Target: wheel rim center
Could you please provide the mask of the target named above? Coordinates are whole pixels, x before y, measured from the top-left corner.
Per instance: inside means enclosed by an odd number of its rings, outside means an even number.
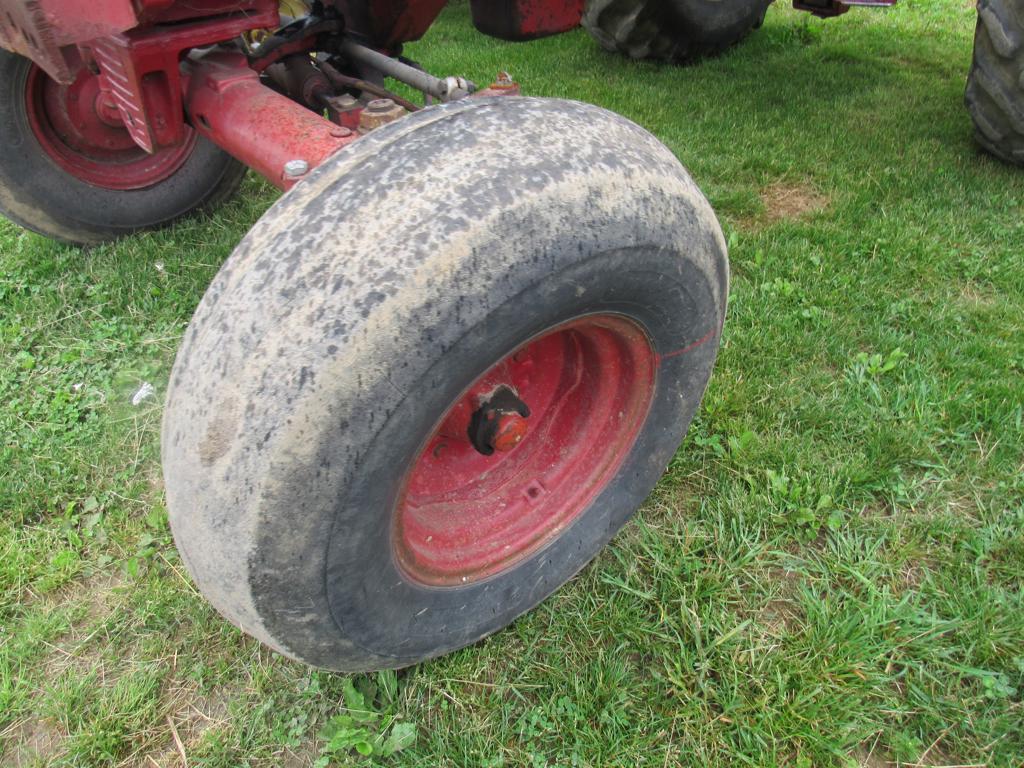
[[[479,453],[486,456],[492,455],[495,451],[508,452],[515,448],[525,437],[528,430],[527,419],[530,414],[530,409],[516,394],[514,390],[506,385],[502,385],[495,389],[490,395],[471,416],[468,432],[470,441]]]
[[[134,190],[147,188],[166,180],[180,169],[195,149],[198,135],[189,128],[181,145],[159,149],[151,155],[137,145],[126,128],[113,98],[102,87],[99,77],[83,67],[73,83],[59,84],[34,64],[29,71],[25,87],[25,104],[28,123],[43,152],[58,166],[72,176],[95,187],[116,190]]]
[[[99,120],[104,124],[112,128],[123,129],[124,127],[121,115],[116,105],[112,100],[107,93],[102,91],[97,94],[94,106],[95,113]]]
[[[657,358],[646,332],[634,322],[617,314],[594,314],[567,321],[530,340],[479,375],[439,419],[406,476],[396,506],[392,539],[396,563],[410,580],[432,586],[457,586],[494,576],[535,553],[567,529],[611,481],[631,449],[646,418],[655,388]]]

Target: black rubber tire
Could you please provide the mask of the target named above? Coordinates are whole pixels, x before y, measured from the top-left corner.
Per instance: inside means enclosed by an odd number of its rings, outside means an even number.
[[[56,240],[79,245],[95,244],[116,239],[135,231],[160,228],[200,209],[211,209],[229,198],[239,187],[247,168],[201,136],[192,154],[172,176],[150,187],[134,190],[110,190],[91,185],[71,175],[51,160],[39,144],[27,121],[25,92],[31,61],[0,49],[0,166],[0,213],[21,226]]]
[[[581,24],[607,50],[624,54],[631,58],[686,62],[719,53],[742,40],[753,30],[761,26],[771,0],[587,0]]]
[[[567,581],[596,554],[652,490],[681,441],[710,377],[726,306],[728,275],[725,244],[714,212],[670,150],[635,124],[597,107],[558,100],[500,97],[433,106],[373,132],[333,157],[275,204],[246,236],[212,283],[188,328],[172,373],[163,424],[162,452],[170,522],[179,551],[202,592],[232,622],[284,654],[317,666],[348,671],[404,666],[472,643],[507,624]],[[421,587],[407,580],[394,564],[389,533],[402,480],[441,414],[480,373],[529,338],[563,321],[597,311],[621,313],[643,325],[661,357],[651,409],[619,472],[590,505],[547,547],[489,579],[453,587]]]
[[[979,0],[973,60],[966,87],[965,102],[974,123],[976,140],[987,151],[1006,162],[1024,166],[1024,0]]]

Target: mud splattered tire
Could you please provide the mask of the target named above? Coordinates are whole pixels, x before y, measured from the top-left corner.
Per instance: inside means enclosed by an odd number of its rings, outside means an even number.
[[[103,103],[96,76],[84,70],[70,87],[59,85],[26,58],[0,49],[0,199],[0,213],[20,225],[51,238],[75,244],[92,244],[112,240],[132,232],[165,226],[197,210],[217,206],[237,190],[247,168],[191,130],[185,145],[148,155],[134,144],[115,112]]]
[[[622,53],[632,58],[685,62],[716,54],[737,43],[762,24],[771,0],[587,0],[582,24],[606,50]]]
[[[977,142],[989,152],[1005,161],[1018,165],[1024,165],[1024,0],[979,0],[973,62],[966,88],[965,103],[974,122]]]
[[[625,119],[593,106],[556,100],[497,98],[432,107],[376,131],[341,152],[277,202],[247,235],[216,277],[189,326],[172,373],[163,425],[162,451],[171,527],[184,561],[204,595],[233,623],[290,657],[341,671],[403,666],[470,644],[509,623],[574,576],[618,530],[651,490],[675,452],[703,393],[717,352],[727,293],[726,249],[713,211],[681,165],[658,140]]]

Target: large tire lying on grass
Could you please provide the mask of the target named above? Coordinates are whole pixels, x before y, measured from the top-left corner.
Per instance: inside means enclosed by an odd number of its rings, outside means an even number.
[[[1024,0],[979,0],[973,62],[968,78],[965,99],[966,106],[974,122],[977,142],[993,155],[1013,164],[1024,165]]]
[[[737,43],[762,24],[768,6],[772,0],[587,0],[582,24],[605,49],[624,54],[632,58],[685,62],[716,54]]]
[[[147,154],[133,142],[112,105],[104,105],[98,77],[83,69],[72,85],[59,84],[26,58],[0,49],[0,213],[21,226],[54,239],[75,244],[92,244],[112,240],[132,232],[163,227],[197,210],[213,208],[231,196],[240,184],[247,168],[201,136],[189,130],[184,145]]]
[[[630,121],[596,107],[557,100],[499,97],[435,106],[383,127],[338,153],[279,200],[243,240],[210,286],[189,326],[172,372],[163,424],[162,451],[170,522],[179,552],[202,592],[231,622],[290,657],[331,669],[350,671],[402,666],[470,644],[509,623],[571,578],[615,534],[655,485],[679,445],[710,377],[724,316],[728,281],[724,239],[709,204],[669,149]]]

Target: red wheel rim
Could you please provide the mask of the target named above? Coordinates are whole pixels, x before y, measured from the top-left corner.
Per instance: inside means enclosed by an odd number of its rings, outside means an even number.
[[[150,155],[136,144],[122,123],[116,107],[101,89],[100,78],[83,67],[73,83],[67,85],[56,82],[34,64],[30,69],[26,85],[26,111],[32,131],[47,156],[71,175],[94,186],[116,190],[133,190],[151,186],[173,175],[187,159],[195,145],[197,135],[187,128],[185,141],[179,146],[159,150]]]
[[[478,378],[438,422],[406,479],[398,502],[393,533],[393,548],[398,565],[411,580],[433,586],[459,585],[493,576],[532,555],[566,529],[613,478],[632,447],[649,410],[654,391],[657,356],[645,332],[636,323],[616,314],[590,315],[564,323],[525,343]],[[502,388],[512,391],[530,410],[525,420],[508,413],[490,444],[498,449],[484,456],[469,437],[474,413],[482,414]]]

